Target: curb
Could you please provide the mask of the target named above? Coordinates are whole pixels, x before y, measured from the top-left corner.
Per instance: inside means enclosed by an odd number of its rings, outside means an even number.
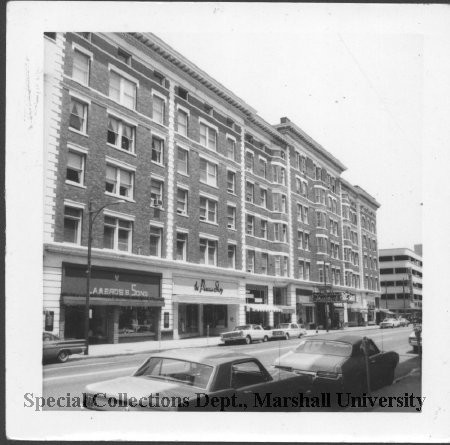
[[[112,357],[134,355],[141,354],[154,353],[158,353],[176,349],[202,348],[217,347],[221,346],[221,342],[216,344],[210,344],[212,345],[205,344],[190,346],[180,346],[174,347],[170,346],[159,349],[148,349],[140,351],[114,352],[105,354],[97,355],[78,355],[75,357],[79,360],[86,360],[100,358],[108,358]],[[324,335],[336,333],[341,332],[341,333],[358,331],[370,329],[379,329],[379,326],[368,326],[362,327],[348,329],[336,330],[330,330],[329,332],[319,333],[312,332],[304,335],[310,337],[317,335]]]

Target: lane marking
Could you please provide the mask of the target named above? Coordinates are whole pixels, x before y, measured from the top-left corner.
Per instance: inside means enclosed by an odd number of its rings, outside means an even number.
[[[75,374],[59,376],[45,377],[44,375],[43,380],[46,382],[56,380],[66,379],[67,380],[73,378],[78,378],[92,375],[105,374],[113,373],[125,371],[136,370],[138,366],[132,366],[134,367],[118,368],[111,370],[98,371],[86,373],[79,374]]]

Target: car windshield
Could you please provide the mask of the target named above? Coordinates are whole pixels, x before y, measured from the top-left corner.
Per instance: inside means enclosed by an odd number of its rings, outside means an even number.
[[[135,374],[135,376],[173,381],[206,389],[207,386],[214,368],[208,365],[178,359],[157,357],[151,357]]]
[[[281,323],[279,326],[280,329],[288,329],[290,327],[289,323]]]
[[[301,353],[312,354],[331,355],[336,356],[347,357],[351,356],[352,348],[351,344],[340,342],[335,341],[317,340],[303,340],[296,349],[295,352]]]
[[[247,330],[251,329],[251,325],[241,325],[243,326],[238,326],[234,329],[235,331],[240,330]]]

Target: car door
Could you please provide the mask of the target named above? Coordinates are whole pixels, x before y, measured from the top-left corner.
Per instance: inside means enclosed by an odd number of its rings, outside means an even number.
[[[264,331],[260,325],[255,325],[254,327],[253,325],[254,333],[254,339],[258,340],[262,340],[265,334]]]
[[[298,325],[296,323],[292,323],[290,324],[291,332],[291,337],[299,337],[300,333],[300,329]]]
[[[379,388],[384,380],[386,373],[384,355],[378,348],[375,344],[371,339],[367,339],[367,350],[368,358],[370,373],[370,379],[371,389]]]
[[[235,392],[238,402],[239,403],[246,406],[248,411],[255,408],[255,394],[261,395],[263,398],[265,393],[270,391],[268,385],[272,380],[268,372],[262,366],[260,363],[253,359],[248,359],[233,363],[231,367],[231,386]]]

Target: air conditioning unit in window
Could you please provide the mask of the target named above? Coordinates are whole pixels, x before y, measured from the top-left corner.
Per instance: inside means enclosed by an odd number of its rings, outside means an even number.
[[[161,201],[163,200],[156,199],[152,199],[151,201],[151,205],[154,207],[162,207],[163,202]]]

